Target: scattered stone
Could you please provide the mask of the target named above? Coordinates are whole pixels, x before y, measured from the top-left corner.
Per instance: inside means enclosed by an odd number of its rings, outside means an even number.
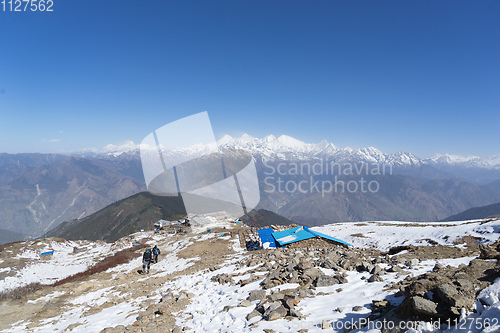
[[[271,321],[279,319],[285,317],[287,314],[287,310],[281,305],[278,306],[278,307],[272,310],[271,311],[271,307],[264,315],[264,317],[267,321]]]
[[[382,311],[389,306],[390,306],[390,302],[386,300],[373,300],[372,303],[373,308],[372,311],[373,313]]]
[[[269,296],[269,297],[271,301],[273,301],[280,300],[284,298],[284,295],[280,293],[274,293]]]
[[[379,265],[375,265],[373,269],[370,273],[374,275],[379,275],[384,273],[384,271]]]
[[[181,292],[177,299],[177,303],[178,302],[188,299],[188,297],[186,293],[185,292]]]
[[[324,273],[318,268],[309,268],[302,272],[302,278],[305,279],[315,280],[320,276],[324,275]]]
[[[365,261],[356,267],[359,272],[364,272],[362,271],[370,272],[374,269],[374,265],[369,263]]]
[[[239,305],[239,307],[248,307],[252,306],[252,304],[249,300],[246,300],[242,301]]]
[[[254,309],[250,314],[248,314],[246,319],[249,320],[250,320],[255,317],[260,316],[261,316],[261,313],[258,311]]]
[[[352,309],[353,311],[358,312],[363,310],[364,309],[366,308],[362,306],[354,306]]]
[[[217,282],[220,284],[234,284],[234,282],[232,278],[227,274],[226,273],[222,273],[216,275],[211,278],[211,281],[216,282]]]
[[[299,291],[299,296],[304,298],[313,296],[315,295],[313,291],[309,289],[303,289]]]
[[[289,309],[293,309],[294,307],[298,305],[298,303],[295,299],[291,298],[290,298],[285,301],[286,308],[287,306]]]
[[[257,300],[261,300],[265,298],[266,296],[266,291],[264,290],[259,289],[251,291],[249,296],[247,300],[251,302]]]
[[[438,262],[439,263],[436,263],[432,271],[435,272],[437,272],[444,268],[444,266]]]
[[[335,311],[341,313],[344,311],[344,307],[337,307]]]
[[[408,267],[412,268],[418,265],[419,264],[419,260],[415,258],[413,259],[411,259],[407,264]]]
[[[383,278],[376,274],[374,274],[369,277],[367,281],[371,283],[372,282],[382,282],[384,281]]]
[[[326,275],[322,275],[317,278],[316,285],[318,287],[325,287],[333,285],[337,283],[338,282],[334,277]]]
[[[500,261],[500,252],[499,252],[493,247],[488,245],[482,244],[481,245],[480,243],[479,248],[481,252],[479,259],[499,259]]]
[[[326,329],[330,328],[330,324],[327,320],[323,320],[322,323],[322,329]]]
[[[303,316],[302,315],[301,312],[293,308],[290,308],[289,312],[290,316],[299,318]]]

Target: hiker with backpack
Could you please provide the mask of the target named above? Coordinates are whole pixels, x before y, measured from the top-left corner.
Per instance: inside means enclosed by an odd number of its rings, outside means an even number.
[[[154,262],[154,263],[158,263],[158,256],[161,252],[157,246],[158,245],[155,245],[152,251],[153,252]]]
[[[146,249],[143,255],[143,268],[142,273],[145,274],[149,274],[150,266],[152,259],[152,252],[150,248]],[[147,265],[147,272],[145,271],[146,267]]]

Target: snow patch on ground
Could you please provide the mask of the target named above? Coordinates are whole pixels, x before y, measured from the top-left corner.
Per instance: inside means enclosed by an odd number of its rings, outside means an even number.
[[[441,222],[398,222],[394,221],[378,222],[349,222],[332,224],[319,227],[313,227],[312,229],[340,239],[349,243],[357,247],[369,247],[378,249],[382,251],[386,251],[395,246],[410,245],[430,245],[430,242],[435,242],[442,245],[457,246],[453,243],[465,236],[470,236],[479,238],[485,243],[491,243],[497,240],[500,227],[500,219],[488,222],[477,221]]]

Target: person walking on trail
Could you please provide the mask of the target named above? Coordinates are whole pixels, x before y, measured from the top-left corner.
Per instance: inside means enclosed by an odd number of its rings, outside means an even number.
[[[154,263],[158,263],[158,256],[161,252],[157,246],[158,245],[155,245],[152,251],[153,253]]]
[[[149,274],[150,266],[152,259],[152,252],[150,248],[146,249],[143,255],[143,271],[142,269],[143,274]],[[146,266],[147,268],[147,273],[146,270]]]

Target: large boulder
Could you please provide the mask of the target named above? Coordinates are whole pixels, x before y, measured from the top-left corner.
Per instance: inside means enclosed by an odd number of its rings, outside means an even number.
[[[439,314],[437,310],[437,304],[432,301],[429,300],[419,296],[416,296],[411,298],[411,306],[415,314],[420,315],[431,317],[436,318],[434,317],[439,317]]]

